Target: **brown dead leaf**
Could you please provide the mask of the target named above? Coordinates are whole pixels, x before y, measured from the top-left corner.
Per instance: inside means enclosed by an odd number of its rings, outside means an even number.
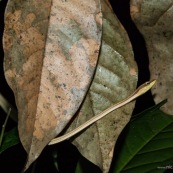
[[[48,0],[27,1],[19,0],[12,0],[8,2],[5,14],[5,23],[4,38],[3,42],[5,55],[5,75],[8,83],[14,92],[19,114],[19,119],[18,126],[20,139],[28,155],[28,160],[26,168],[38,157],[43,149],[53,138],[59,134],[72,117],[79,107],[85,95],[92,78],[94,72],[98,57],[101,41],[102,20],[100,4],[99,0],[70,0],[72,1],[56,0],[52,1]]]
[[[173,41],[173,25],[172,21],[173,15],[173,0],[161,1],[157,1],[153,0],[149,1],[137,0],[131,0],[131,15],[135,23],[140,31],[143,35],[145,39],[147,48],[149,54],[151,79],[157,79],[156,85],[151,89],[157,103],[165,99],[168,99],[168,102],[161,108],[166,112],[173,115],[173,89],[172,91],[173,83],[173,47],[172,49]]]
[[[100,53],[99,60],[95,76],[89,91],[80,111],[75,120],[71,125],[71,127],[67,130],[70,131],[82,124],[93,116],[101,112],[117,102],[125,98],[131,94],[135,90],[136,86],[137,78],[137,68],[133,56],[131,45],[127,35],[124,29],[120,23],[107,3],[107,1],[101,0],[103,16],[103,31],[101,51]],[[91,126],[81,134],[76,137],[73,142],[84,157],[100,167],[104,173],[107,173],[110,167],[113,155],[115,143],[119,135],[129,120],[134,107],[134,102],[114,111],[98,122]]]

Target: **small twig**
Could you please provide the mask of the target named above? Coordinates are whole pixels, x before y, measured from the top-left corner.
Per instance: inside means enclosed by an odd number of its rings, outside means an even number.
[[[35,170],[37,162],[36,160],[33,164],[32,170],[31,173],[35,173]]]
[[[18,114],[16,109],[6,100],[4,96],[0,93],[0,106],[4,111],[7,115],[10,107],[11,108],[11,112],[9,116],[13,119],[11,120],[14,120],[16,123],[18,120]]]
[[[0,146],[1,146],[4,134],[7,122],[11,111],[11,108],[9,108],[9,110],[4,123],[2,126],[2,128],[0,138]]]

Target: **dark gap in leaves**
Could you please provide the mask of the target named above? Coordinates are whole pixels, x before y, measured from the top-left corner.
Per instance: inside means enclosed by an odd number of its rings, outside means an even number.
[[[172,167],[172,168],[172,169],[168,169],[163,173],[172,173],[173,171],[173,169],[172,171],[173,167],[173,162],[170,166]]]
[[[26,153],[23,148],[21,144],[17,144],[19,145],[16,145],[3,152],[4,153],[0,154],[0,172],[3,173],[11,172],[16,173],[20,173],[23,168],[23,167],[25,163],[26,157]]]
[[[113,157],[109,173],[114,173],[114,163],[116,163],[116,161],[118,157],[117,157],[122,149],[124,142],[125,139],[129,130],[129,126],[128,123],[122,131],[119,137],[118,138],[118,139],[115,145]]]
[[[80,171],[83,171],[80,173],[102,173],[102,172],[99,167],[98,167],[88,160],[81,155],[80,154],[79,162],[78,162],[80,165]]]
[[[53,147],[54,152],[57,152],[57,161],[59,169],[59,173],[67,173],[71,172],[71,173],[75,172],[76,167],[78,159],[79,159],[79,154],[80,154],[76,147],[73,145],[68,141],[63,141],[65,142],[62,142],[53,146],[50,146],[50,148]]]
[[[54,173],[60,173],[57,169],[55,165],[57,161],[58,160],[55,160],[53,156],[53,155],[58,152],[57,151],[56,146],[47,146],[42,152],[38,159],[32,164],[26,172],[27,173],[49,173],[47,172]]]
[[[110,0],[110,2],[114,11],[116,15],[127,32],[133,48],[134,53],[134,57],[136,62],[138,66],[138,73],[139,71],[138,78],[138,86],[145,82],[149,80],[150,76],[149,67],[148,69],[149,63],[148,53],[146,48],[145,41],[142,35],[137,28],[133,22],[130,15],[130,0]],[[154,102],[151,93],[151,91],[150,91],[138,98],[137,99],[135,108],[133,112],[133,115],[138,113],[154,105]]]

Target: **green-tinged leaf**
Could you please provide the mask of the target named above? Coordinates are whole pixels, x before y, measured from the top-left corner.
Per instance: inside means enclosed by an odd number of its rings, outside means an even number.
[[[157,105],[139,114],[129,125],[128,133],[124,142],[122,146],[121,150],[117,156],[116,161],[114,165],[115,166],[114,173],[137,173],[164,172],[170,166],[173,161],[173,117],[163,112],[159,109],[158,105]],[[160,106],[163,104],[161,102]]]
[[[4,134],[4,135],[1,147],[0,148],[0,154],[4,151],[13,146],[18,144],[19,142],[20,144],[20,138],[19,140],[18,132],[17,128],[15,128],[10,131]]]

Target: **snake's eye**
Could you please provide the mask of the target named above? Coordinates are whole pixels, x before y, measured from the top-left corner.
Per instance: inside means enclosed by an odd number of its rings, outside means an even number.
[[[150,83],[151,82],[146,82],[146,85],[149,85]]]

